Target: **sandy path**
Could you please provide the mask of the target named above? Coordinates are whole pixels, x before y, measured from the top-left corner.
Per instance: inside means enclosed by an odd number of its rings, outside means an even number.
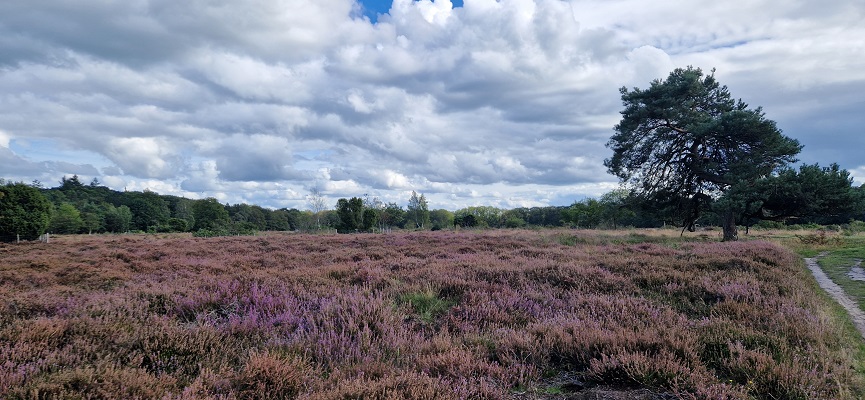
[[[854,324],[861,334],[865,339],[865,314],[855,301],[848,297],[842,288],[832,281],[822,270],[817,262],[820,257],[825,256],[826,253],[822,253],[814,258],[804,258],[806,264],[811,271],[821,288],[831,295],[839,304],[847,310]]]

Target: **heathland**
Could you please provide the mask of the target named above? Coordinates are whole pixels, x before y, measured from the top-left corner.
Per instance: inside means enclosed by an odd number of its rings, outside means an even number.
[[[275,234],[264,236],[202,238],[144,235],[67,236],[44,243],[0,245],[0,398],[304,398],[313,399],[352,398],[567,398],[597,387],[641,391],[646,398],[779,399],[843,399],[863,396],[863,346],[842,315],[822,294],[796,254],[768,241],[717,242],[681,240],[635,233],[610,235],[569,230],[516,231],[452,231],[362,235]]]

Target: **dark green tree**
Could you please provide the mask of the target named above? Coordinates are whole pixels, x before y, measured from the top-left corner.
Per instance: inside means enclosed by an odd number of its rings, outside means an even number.
[[[454,226],[459,227],[474,227],[478,225],[477,219],[474,214],[466,213],[456,213],[454,217]]]
[[[45,233],[50,221],[51,204],[37,188],[21,183],[4,183],[0,179],[0,241],[12,242],[19,239],[26,240],[33,240]]]
[[[605,207],[601,202],[593,198],[589,198],[572,204],[568,209],[562,211],[563,220],[570,225],[574,227],[585,228],[596,228],[603,222]]]
[[[404,228],[406,221],[406,212],[396,202],[392,202],[390,203],[386,203],[380,213],[380,223],[384,231],[393,227]]]
[[[599,200],[602,206],[602,218],[607,226],[617,230],[623,222],[630,222],[635,215],[635,212],[629,208],[628,199],[629,201],[629,191],[621,189],[603,194]]]
[[[362,227],[363,231],[372,231],[378,225],[379,221],[379,215],[378,210],[370,208],[365,208],[363,212]]]
[[[166,201],[156,193],[151,191],[146,190],[143,192],[126,193],[127,204],[133,215],[133,228],[143,231],[147,231],[166,224],[170,216],[170,210]]]
[[[266,224],[267,230],[274,231],[287,231],[296,230],[300,211],[296,209],[290,209],[281,208],[270,212],[266,216],[267,220]]]
[[[267,230],[267,210],[259,206],[246,204],[238,204],[226,207],[230,217],[233,222],[249,224],[247,225],[255,230]]]
[[[363,229],[364,208],[362,199],[353,196],[351,199],[340,198],[337,202],[336,212],[341,222],[337,228],[340,233],[347,233],[356,232]]]
[[[607,146],[613,150],[613,156],[604,162],[608,170],[641,196],[663,202],[679,201],[685,203],[688,210],[683,216],[682,225],[692,231],[697,220],[713,201],[720,198],[735,184],[748,184],[769,176],[780,168],[794,161],[802,146],[795,140],[784,136],[773,121],[766,119],[761,108],[751,109],[742,100],[734,100],[726,87],[716,81],[713,73],[705,76],[699,68],[675,69],[666,79],[653,81],[648,89],[620,89],[624,108],[621,120]],[[736,219],[737,201],[725,201],[717,211],[723,214],[724,240],[737,240]]]
[[[128,206],[122,205],[117,208],[110,204],[106,206],[104,222],[106,231],[110,232],[119,233],[129,232],[132,222],[132,213]]]
[[[169,217],[182,219],[186,221],[187,230],[192,228],[195,224],[193,208],[194,200],[176,196],[162,196],[168,205],[171,212]],[[179,223],[174,222],[174,226]]]
[[[178,218],[169,218],[164,226],[160,227],[160,230],[167,232],[184,232],[188,231],[190,227],[186,219]]]
[[[226,231],[231,221],[229,214],[225,207],[215,198],[207,198],[202,200],[198,200],[192,205],[195,223],[192,230]]]
[[[837,223],[845,223],[855,218],[862,201],[856,188],[852,186],[852,178],[848,172],[836,164],[826,167],[815,165],[801,165],[798,171],[792,168],[784,169],[776,175],[758,181],[753,185],[734,185],[730,195],[743,201],[743,217],[758,220],[784,221],[804,219],[808,222],[814,222],[826,224]]]

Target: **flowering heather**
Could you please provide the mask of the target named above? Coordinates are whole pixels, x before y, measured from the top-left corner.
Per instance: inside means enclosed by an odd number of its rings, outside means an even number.
[[[49,244],[0,245],[0,399],[86,398],[249,399],[260,398],[365,398],[390,399],[539,398],[595,386],[643,390],[683,398],[740,399],[840,399],[862,396],[863,388],[852,354],[856,344],[824,302],[798,259],[789,251],[765,242],[715,243],[638,243],[568,231],[411,232],[385,235],[282,235],[224,238],[158,238],[151,236],[62,237]]]

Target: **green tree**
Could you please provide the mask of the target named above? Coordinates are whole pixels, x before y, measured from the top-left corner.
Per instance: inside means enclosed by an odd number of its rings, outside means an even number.
[[[420,196],[413,190],[408,203],[406,214],[409,221],[413,224],[413,228],[422,229],[429,225],[430,218],[428,206],[425,196],[422,193]]]
[[[175,196],[162,196],[167,202],[171,211],[171,217],[186,220],[186,225],[190,230],[195,224],[193,207],[194,205],[194,200]]]
[[[372,231],[376,227],[379,222],[379,214],[377,210],[370,208],[365,208],[363,212],[362,227],[363,231]]]
[[[602,208],[602,217],[606,224],[613,229],[617,229],[623,221],[627,221],[635,216],[635,212],[630,208],[628,203],[629,197],[629,191],[621,189],[608,192],[601,196],[600,201]]]
[[[79,232],[83,226],[83,222],[79,210],[73,205],[69,203],[61,203],[56,209],[53,214],[50,222],[49,229],[52,233],[65,234],[74,234]]]
[[[471,227],[475,226],[487,228],[496,228],[501,227],[503,223],[502,218],[503,214],[503,210],[490,206],[472,206],[466,208],[460,209],[455,212],[455,224],[466,227]],[[471,214],[471,218],[467,217]]]
[[[87,231],[87,233],[100,232],[104,230],[104,224],[105,212],[104,207],[100,207],[100,206],[88,201],[79,207],[83,229]]]
[[[477,219],[474,214],[457,212],[454,216],[454,226],[463,227],[474,227],[478,225]]]
[[[122,233],[127,232],[130,230],[132,222],[132,213],[128,206],[122,205],[117,208],[110,204],[106,206],[105,215],[105,228],[107,232]]]
[[[572,226],[584,228],[596,228],[603,222],[605,207],[601,202],[595,199],[590,198],[577,202],[573,203],[570,207],[562,212],[563,219]]]
[[[227,206],[226,209],[229,213],[230,219],[234,222],[247,224],[246,226],[253,230],[267,230],[267,216],[268,210],[256,205],[242,204],[235,204],[237,205]]]
[[[798,171],[791,168],[785,169],[773,176],[761,180],[747,187],[734,186],[733,197],[741,199],[744,204],[743,217],[760,220],[785,221],[792,219],[804,219],[819,223],[845,223],[856,217],[857,210],[861,207],[861,199],[856,188],[852,186],[852,179],[848,171],[836,164],[826,167],[815,165],[801,165]]]
[[[170,214],[168,203],[160,196],[156,193],[151,191],[146,190],[143,192],[131,193],[127,193],[128,207],[132,211],[133,217],[132,223],[134,228],[143,231],[147,231],[166,224]]]
[[[722,86],[714,79],[714,73],[705,76],[699,68],[675,69],[666,79],[653,81],[648,89],[620,89],[624,108],[621,122],[615,126],[615,133],[607,144],[613,151],[613,156],[604,162],[608,170],[640,195],[664,202],[685,201],[689,212],[684,214],[682,225],[693,232],[695,222],[714,200],[719,199],[735,184],[749,184],[768,176],[794,159],[802,148],[798,142],[781,134],[774,121],[766,119],[760,107],[752,109],[741,100],[733,100],[726,86]],[[723,212],[724,240],[736,240],[738,236],[735,219],[737,203],[727,198],[716,211]]]
[[[396,202],[385,203],[380,214],[380,223],[384,231],[393,227],[404,228],[406,221],[406,213]]]
[[[45,233],[50,221],[51,204],[37,188],[29,186],[23,183],[5,183],[0,179],[0,241],[12,242],[19,239],[28,240],[33,240]]]
[[[454,225],[454,213],[444,209],[438,209],[430,211],[430,222],[432,230],[438,230],[450,228]]]
[[[298,220],[300,211],[295,209],[288,210],[288,209],[283,208],[281,209],[273,210],[266,215],[266,229],[270,231],[288,231],[297,229]]]
[[[164,226],[160,227],[160,230],[168,232],[185,232],[189,230],[189,225],[187,219],[177,218],[169,218]]]
[[[192,230],[226,231],[231,221],[229,214],[225,207],[215,198],[207,198],[202,200],[197,200],[193,205],[193,212],[195,223]]]
[[[349,233],[361,230],[364,226],[363,217],[364,219],[364,208],[362,199],[353,196],[351,199],[340,198],[337,202],[336,211],[341,223],[336,227],[340,233]]]

